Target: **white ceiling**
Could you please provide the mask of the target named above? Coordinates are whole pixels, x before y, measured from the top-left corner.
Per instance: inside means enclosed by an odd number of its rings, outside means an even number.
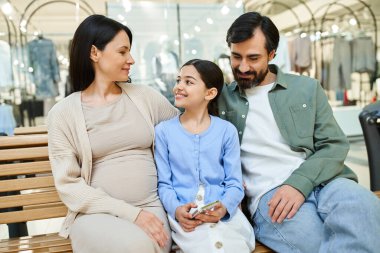
[[[107,11],[106,7],[107,3],[115,3],[122,2],[118,0],[42,0],[0,0],[0,5],[3,3],[8,2],[12,5],[14,10],[11,16],[16,27],[19,27],[22,18],[28,21],[26,34],[29,41],[33,37],[35,32],[41,32],[47,37],[51,38],[58,43],[68,41],[72,36],[77,26],[84,18],[93,13],[106,15]],[[190,2],[195,3],[215,3],[220,0],[184,0],[180,1],[162,0],[154,0],[148,2],[159,3],[186,3]],[[6,33],[7,33],[7,26],[0,14],[0,35]],[[135,4],[149,1],[131,1]],[[79,2],[79,7],[75,4]],[[11,35],[15,32],[11,30]],[[142,28],[147,28],[146,26]]]
[[[19,27],[22,16],[29,21],[26,34],[28,40],[32,39],[34,32],[41,32],[48,37],[52,38],[57,44],[67,44],[67,42],[72,36],[77,26],[88,14],[92,12],[100,14],[107,14],[106,6],[107,2],[112,3],[120,2],[122,0],[19,0],[0,0],[0,4],[7,2],[11,3],[14,8],[12,16],[15,26]],[[297,26],[297,20],[294,18],[294,14],[286,10],[285,5],[296,8],[292,9],[299,18],[301,22],[307,22],[311,17],[303,6],[294,7],[302,1],[300,0],[245,0],[246,10],[258,10],[272,17],[277,26],[282,30]],[[153,0],[152,2],[167,4],[176,3],[216,3],[221,4],[227,2],[233,4],[237,1],[215,0],[184,0],[180,1],[172,0]],[[321,6],[336,0],[309,0],[308,5],[314,12]],[[380,11],[380,0],[368,0],[363,2],[370,4],[377,17]],[[1,35],[7,33],[7,29],[4,20],[0,14],[0,39],[2,39]],[[358,0],[340,0],[339,2],[349,6],[359,2]],[[142,18],[141,26],[134,29],[147,29],[147,24],[144,23]],[[334,6],[334,8],[341,9],[345,9],[341,6]],[[134,4],[143,2],[145,1],[132,1]],[[79,8],[74,4],[79,2]],[[319,17],[324,12],[319,11]],[[86,2],[91,8],[86,7]],[[26,10],[28,5],[30,5],[28,10]],[[10,32],[14,35],[14,31]]]

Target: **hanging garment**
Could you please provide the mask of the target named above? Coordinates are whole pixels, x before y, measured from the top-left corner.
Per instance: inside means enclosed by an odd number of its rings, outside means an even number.
[[[42,100],[46,98],[50,98],[58,96],[58,87],[57,83],[60,81],[59,68],[58,61],[56,55],[55,47],[53,43],[50,39],[40,38],[32,41],[27,44],[28,51],[29,57],[29,63],[33,70],[33,80],[36,87],[36,93],[35,95],[37,99]]]
[[[331,60],[329,75],[329,89],[337,91],[341,90],[350,89],[351,87],[351,75],[352,71],[351,60],[351,46],[349,41],[343,38],[337,37],[334,41],[332,62]]]
[[[274,59],[271,62],[270,60],[270,64],[274,64],[278,66],[283,72],[288,73],[291,71],[291,65],[290,58],[289,54],[288,41],[286,37],[281,35],[280,38],[278,47],[276,51],[276,55]]]
[[[355,38],[352,42],[352,68],[353,72],[365,73],[366,72],[374,72],[375,70],[376,61],[375,48],[374,44],[371,38],[369,37],[357,37],[359,38]]]
[[[9,44],[7,42],[0,40],[0,88],[3,87],[10,87],[13,85],[12,78],[12,72],[11,53]]]
[[[294,50],[295,50],[294,54],[295,60],[294,58],[294,63],[296,67],[296,71],[300,73],[304,71],[307,71],[311,66],[312,59],[311,58],[311,41],[309,37],[310,36],[308,36],[301,38],[302,37],[297,37],[294,41]]]
[[[9,136],[12,136],[14,133],[14,128],[16,127],[16,123],[13,112],[13,107],[9,105],[5,104],[1,104],[0,107],[0,133],[5,133]]]

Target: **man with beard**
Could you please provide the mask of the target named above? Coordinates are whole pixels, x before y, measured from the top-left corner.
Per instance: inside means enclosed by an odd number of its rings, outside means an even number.
[[[373,193],[357,184],[357,177],[344,163],[349,147],[347,139],[335,120],[324,91],[317,80],[307,77],[282,73],[277,66],[268,64],[275,56],[279,38],[279,31],[269,18],[253,11],[242,15],[234,21],[228,31],[226,40],[231,51],[231,66],[236,80],[224,88],[218,106],[220,116],[234,124],[238,130],[241,147],[241,154],[248,207],[257,239],[277,252],[376,252],[380,247],[380,202]]]

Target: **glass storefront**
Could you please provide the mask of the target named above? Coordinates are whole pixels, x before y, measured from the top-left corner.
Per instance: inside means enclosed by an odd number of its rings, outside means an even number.
[[[132,54],[136,61],[135,65],[132,69],[131,76],[132,82],[138,84],[147,84],[159,90],[173,102],[171,92],[179,67],[188,60],[196,58],[207,59],[219,63],[229,77],[230,69],[229,64],[223,64],[226,59],[225,55],[229,53],[225,38],[227,30],[230,25],[237,17],[243,13],[243,8],[240,6],[217,4],[191,4],[157,3],[141,1],[143,2],[133,2],[130,11],[126,12],[125,7],[122,3],[107,3],[107,15],[112,18],[127,25],[132,31],[134,36],[132,50]]]

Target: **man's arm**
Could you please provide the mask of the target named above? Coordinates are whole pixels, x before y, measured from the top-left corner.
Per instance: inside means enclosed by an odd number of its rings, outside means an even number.
[[[345,135],[338,125],[333,115],[333,113],[326,96],[319,82],[316,87],[316,107],[314,129],[313,137],[314,153],[307,157],[305,161],[300,165],[284,183],[293,187],[303,194],[305,199],[315,187],[323,183],[327,183],[342,173],[345,168],[349,173],[351,171],[343,164],[349,150],[349,144]],[[356,179],[355,175],[351,173],[351,178]]]
[[[273,222],[281,223],[286,218],[290,219],[295,215],[313,189],[317,186],[323,183],[327,183],[339,175],[344,171],[345,169],[352,179],[356,179],[354,174],[344,165],[344,161],[347,155],[349,149],[349,145],[346,137],[336,122],[326,96],[320,84],[317,82],[315,94],[315,119],[313,137],[314,153],[308,156],[302,164],[291,175],[276,192],[273,197],[268,203],[269,207],[269,215]]]

